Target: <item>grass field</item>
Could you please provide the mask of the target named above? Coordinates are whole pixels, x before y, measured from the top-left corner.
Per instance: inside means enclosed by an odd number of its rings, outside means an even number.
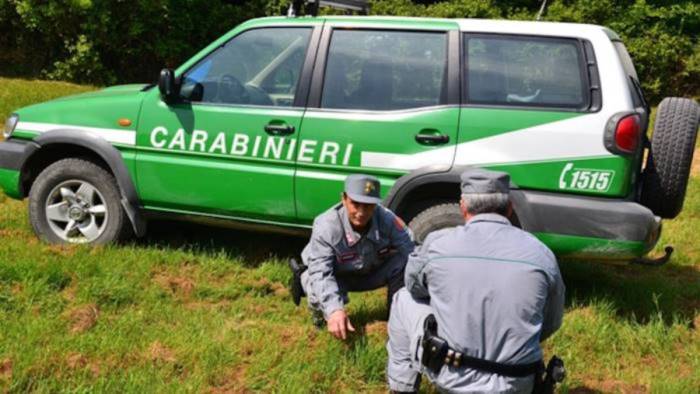
[[[26,201],[14,201],[0,194],[0,392],[106,391],[111,392],[384,392],[384,381],[386,329],[382,291],[353,296],[349,313],[359,332],[344,344],[313,328],[306,310],[292,305],[286,286],[290,275],[283,261],[302,250],[304,239],[265,234],[256,234],[178,223],[153,223],[146,238],[120,246],[93,248],[74,246],[48,246],[37,241],[28,224]],[[669,265],[657,268],[636,266],[565,262],[561,267],[567,287],[567,306],[563,328],[544,345],[547,356],[556,353],[565,359],[569,375],[560,391],[576,393],[607,392],[697,392],[700,387],[700,172],[696,162],[682,216],[666,223],[660,245],[673,244],[677,251]],[[58,96],[91,89],[71,84],[0,79],[0,117],[18,107]]]

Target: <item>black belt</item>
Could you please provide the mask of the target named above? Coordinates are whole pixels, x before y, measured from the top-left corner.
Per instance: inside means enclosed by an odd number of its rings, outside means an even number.
[[[448,347],[444,360],[444,365],[451,365],[454,367],[463,367],[470,368],[490,373],[511,377],[526,377],[534,374],[543,369],[543,362],[540,360],[530,363],[524,364],[506,364],[469,356]]]
[[[543,361],[539,360],[531,363],[523,364],[506,364],[469,356],[464,354],[453,348],[443,339],[437,336],[437,323],[434,316],[431,313],[426,319],[424,323],[424,335],[422,340],[423,350],[423,354],[421,360],[422,364],[432,371],[437,374],[443,365],[450,365],[454,367],[465,367],[474,369],[489,373],[512,377],[526,377],[537,373],[541,373],[544,369]]]

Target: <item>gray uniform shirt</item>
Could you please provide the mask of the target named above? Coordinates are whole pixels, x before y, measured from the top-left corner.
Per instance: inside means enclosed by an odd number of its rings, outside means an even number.
[[[377,205],[366,232],[363,236],[352,229],[344,206],[340,203],[318,216],[314,221],[311,239],[302,252],[302,259],[308,268],[310,290],[318,297],[325,317],[344,306],[343,296],[340,292],[336,276],[351,275],[368,275],[384,264],[387,259],[398,259],[405,262],[414,247],[410,232],[403,222],[394,213],[380,205]]]
[[[532,235],[513,226],[503,216],[495,214],[482,214],[472,217],[466,225],[431,233],[420,248],[410,255],[406,268],[406,287],[415,299],[429,299],[438,324],[438,334],[452,346],[471,356],[498,362],[513,364],[529,363],[543,358],[539,342],[547,338],[560,327],[563,315],[565,289],[555,257],[547,247]],[[477,371],[449,367],[442,369],[440,375],[435,377],[436,383],[449,391],[501,391],[520,390],[532,384],[532,378],[509,378]]]

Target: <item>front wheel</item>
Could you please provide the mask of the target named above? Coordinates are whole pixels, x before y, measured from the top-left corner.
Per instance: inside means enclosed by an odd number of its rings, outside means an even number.
[[[87,160],[71,158],[55,162],[41,172],[32,186],[29,195],[29,216],[30,222],[37,236],[47,242],[57,244],[76,243],[105,244],[117,241],[129,233],[130,223],[120,202],[120,194],[114,177],[103,168]]]

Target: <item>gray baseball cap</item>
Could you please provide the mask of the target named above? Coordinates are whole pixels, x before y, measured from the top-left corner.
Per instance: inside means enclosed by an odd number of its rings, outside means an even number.
[[[466,169],[461,175],[461,194],[478,194],[501,193],[509,194],[510,189],[510,177],[507,173],[498,171],[486,170],[478,168]]]
[[[353,201],[368,204],[378,204],[381,202],[380,191],[380,181],[375,177],[362,174],[352,174],[347,177],[345,181],[344,191],[349,198]]]

